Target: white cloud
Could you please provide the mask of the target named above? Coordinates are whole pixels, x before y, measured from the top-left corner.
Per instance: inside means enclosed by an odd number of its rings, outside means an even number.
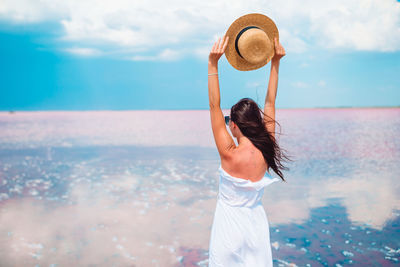
[[[180,54],[179,52],[171,49],[165,49],[159,54],[159,58],[162,60],[175,60],[179,59],[181,55]]]
[[[318,86],[322,87],[326,86],[326,82],[324,80],[320,80],[317,84]]]
[[[89,48],[83,48],[76,47],[72,48],[68,48],[64,50],[69,53],[81,56],[94,56],[101,55],[101,51],[97,49]]]
[[[14,23],[32,23],[50,20],[58,20],[67,14],[65,9],[60,7],[65,6],[63,5],[60,6],[60,1],[42,0],[43,1],[23,0],[2,0],[0,3],[0,19],[5,19]]]
[[[294,87],[299,88],[308,88],[309,86],[307,83],[299,81],[295,82],[293,82],[290,84]]]
[[[164,61],[174,61],[179,59],[183,56],[182,55],[180,52],[167,48],[160,52],[158,55],[154,56],[149,56],[137,55],[130,58],[131,60],[138,61],[153,61],[157,60]]]
[[[14,23],[30,23],[48,21],[60,23],[64,30],[61,41],[69,42],[78,47],[92,47],[107,46],[109,52],[122,51],[130,58],[156,60],[170,60],[188,56],[200,57],[206,60],[216,34],[222,35],[236,18],[247,13],[257,12],[269,15],[276,23],[280,32],[281,41],[288,53],[302,53],[314,48],[377,51],[400,51],[400,2],[393,0],[340,0],[330,1],[306,0],[302,1],[292,0],[273,1],[253,0],[246,2],[239,0],[223,0],[212,2],[202,2],[191,0],[179,0],[163,1],[159,0],[141,1],[116,0],[112,1],[100,0],[88,0],[84,1],[72,0],[67,1],[55,0],[1,0],[0,5],[0,19]],[[185,53],[176,52],[185,46]],[[151,54],[146,57],[143,53]]]
[[[332,2],[329,2],[323,16],[312,16],[312,30],[321,37],[320,45],[332,48],[340,48],[360,50],[366,50],[391,51],[400,50],[400,3],[394,0],[374,1],[340,1],[339,5],[335,7]]]
[[[247,88],[257,88],[262,86],[263,85],[259,82],[247,82],[245,86]]]
[[[279,40],[281,44],[284,48],[286,53],[302,53],[306,51],[308,47],[307,43],[299,37],[295,35],[291,32],[286,29],[287,28],[281,28],[283,29],[279,29]]]
[[[200,59],[207,60],[208,60],[208,58],[212,45],[211,46],[195,47],[193,53],[194,56]]]
[[[300,66],[301,68],[305,68],[309,66],[309,63],[305,62],[301,63]]]

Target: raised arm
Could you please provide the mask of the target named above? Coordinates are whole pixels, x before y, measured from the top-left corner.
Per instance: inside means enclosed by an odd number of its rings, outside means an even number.
[[[280,59],[285,55],[285,51],[281,44],[280,44],[275,37],[274,43],[275,41],[275,52],[274,56],[271,61],[271,68],[269,80],[268,89],[265,100],[264,113],[265,114],[264,121],[266,125],[267,130],[275,137],[275,101],[277,93]]]
[[[214,44],[211,51],[209,56],[208,71],[208,85],[209,103],[212,129],[217,148],[220,155],[221,159],[225,159],[229,158],[230,152],[236,146],[231,136],[226,129],[224,117],[222,111],[220,107],[220,92],[218,76],[218,61],[220,57],[224,54],[228,41],[229,37],[224,37],[221,43],[221,38],[216,42]]]

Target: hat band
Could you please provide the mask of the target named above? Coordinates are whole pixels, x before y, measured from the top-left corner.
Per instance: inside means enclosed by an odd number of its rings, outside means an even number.
[[[237,52],[239,56],[243,58],[243,57],[240,53],[238,47],[238,41],[241,35],[247,30],[252,28],[256,28],[260,29],[259,27],[255,26],[249,26],[245,28],[240,31],[237,36],[235,42],[235,46],[236,52]]]

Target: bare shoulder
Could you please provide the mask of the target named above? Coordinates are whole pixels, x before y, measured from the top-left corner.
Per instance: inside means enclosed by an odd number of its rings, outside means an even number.
[[[225,171],[230,172],[235,170],[235,166],[236,168],[240,162],[240,157],[242,156],[239,150],[239,147],[237,147],[230,149],[229,152],[225,158],[221,157],[221,166]]]
[[[221,167],[232,176],[240,178],[248,179],[252,181],[256,181],[262,178],[267,170],[268,169],[262,154],[257,148],[256,150],[250,149],[245,149],[238,147],[230,151],[230,157],[223,160],[221,158]]]

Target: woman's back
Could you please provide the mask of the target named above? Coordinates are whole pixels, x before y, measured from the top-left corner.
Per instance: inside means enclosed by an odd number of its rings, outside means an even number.
[[[223,169],[231,174],[232,176],[239,177],[255,182],[260,180],[268,170],[268,166],[265,161],[262,152],[258,149],[249,141],[247,142],[243,142],[236,148],[232,151],[230,157],[226,160],[221,160],[221,165]]]

